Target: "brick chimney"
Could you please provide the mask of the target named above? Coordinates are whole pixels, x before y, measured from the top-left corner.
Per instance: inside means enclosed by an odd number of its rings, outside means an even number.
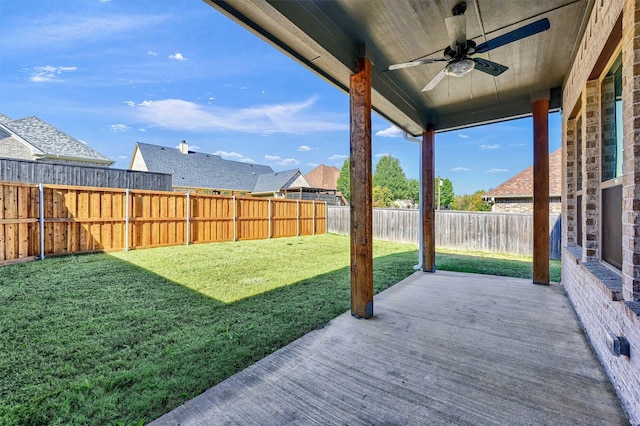
[[[182,140],[179,146],[180,152],[183,154],[188,154],[188,145],[186,141],[184,140]]]

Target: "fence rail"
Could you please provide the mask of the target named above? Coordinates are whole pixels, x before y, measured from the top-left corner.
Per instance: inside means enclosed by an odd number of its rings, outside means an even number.
[[[446,211],[436,211],[435,218],[436,247],[453,249],[527,255],[533,255],[533,217],[529,214],[474,212]],[[418,243],[420,222],[419,211],[414,209],[373,209],[373,239]],[[329,206],[327,216],[327,232],[349,235],[349,208]],[[550,216],[550,258],[560,259],[561,231],[560,216]]]
[[[326,233],[326,203],[313,201],[249,198],[170,192],[106,188],[24,184],[12,182],[0,182],[0,204],[4,206],[0,211],[0,264],[50,255],[133,249],[186,244],[270,238]]]

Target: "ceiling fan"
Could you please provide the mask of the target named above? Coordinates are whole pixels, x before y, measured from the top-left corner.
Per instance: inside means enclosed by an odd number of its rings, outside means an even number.
[[[388,71],[437,62],[448,62],[445,66],[421,91],[430,91],[447,75],[460,77],[470,72],[474,69],[495,76],[502,74],[509,67],[481,58],[475,58],[470,56],[479,53],[484,53],[502,46],[550,29],[549,19],[545,18],[519,28],[478,45],[472,40],[466,40],[466,21],[464,15],[466,8],[466,2],[461,2],[452,9],[452,16],[444,19],[450,43],[444,50],[442,58],[424,59],[390,65]]]

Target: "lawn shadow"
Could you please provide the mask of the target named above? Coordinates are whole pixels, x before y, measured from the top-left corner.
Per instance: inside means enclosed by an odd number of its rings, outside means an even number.
[[[345,267],[228,304],[218,301],[138,266],[105,254],[57,258],[0,269],[0,303],[7,308],[0,321],[0,370],[8,372],[0,388],[0,423],[35,424],[65,423],[126,424],[153,420],[274,351],[326,323],[349,309],[350,287],[349,267]],[[398,282],[412,273],[417,254],[413,251],[374,258],[374,285],[376,293]],[[65,272],[51,274],[52,269]]]

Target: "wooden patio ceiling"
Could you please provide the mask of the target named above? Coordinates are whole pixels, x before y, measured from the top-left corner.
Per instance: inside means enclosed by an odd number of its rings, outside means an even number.
[[[550,93],[550,109],[560,109],[562,84],[578,51],[578,41],[581,37],[594,0],[550,0],[540,1],[466,0],[466,38],[479,44],[546,17],[550,23],[549,30],[497,48],[478,56],[509,67],[507,71],[497,77],[475,70],[461,77],[446,77],[431,91],[422,93],[422,89],[447,63],[439,62],[387,72],[391,64],[426,58],[442,58],[442,52],[449,43],[444,19],[452,15],[452,8],[462,0],[412,0],[398,1],[376,0],[283,0],[203,0],[215,8],[260,36],[305,66],[346,92],[349,87],[349,76],[354,73],[358,47],[364,45],[367,59],[372,62],[372,108],[409,134],[420,135],[430,122],[437,132],[531,114],[531,97],[541,93]]]

